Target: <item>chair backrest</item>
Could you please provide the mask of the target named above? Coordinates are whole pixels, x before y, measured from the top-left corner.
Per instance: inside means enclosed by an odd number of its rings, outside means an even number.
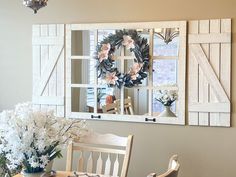
[[[133,140],[132,134],[127,137],[121,137],[116,135],[110,134],[100,134],[92,132],[87,135],[83,137],[78,140],[76,140],[68,146],[67,155],[67,160],[66,171],[72,171],[73,152],[78,151],[80,152],[80,156],[78,160],[77,171],[91,173],[106,175],[125,177],[127,176]],[[87,158],[85,157],[84,153],[87,153]],[[95,156],[96,153],[96,158]]]
[[[102,107],[103,113],[114,114],[118,114],[118,112],[117,103],[110,103],[112,104],[107,104],[103,106]]]
[[[165,173],[158,176],[155,175],[157,174],[153,173],[150,174],[146,177],[177,177],[178,175],[178,173],[180,165],[178,162],[178,157],[177,155],[173,155],[170,159],[168,169]]]
[[[132,101],[131,97],[128,96],[125,100],[124,98],[124,113],[127,114],[133,115],[134,114],[133,110]],[[117,104],[118,111],[119,109],[120,111],[120,100],[118,100],[120,99],[116,100],[113,102]]]

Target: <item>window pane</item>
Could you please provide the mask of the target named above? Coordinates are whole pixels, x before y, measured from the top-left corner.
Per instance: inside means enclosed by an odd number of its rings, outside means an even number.
[[[94,52],[94,45],[95,47],[94,40],[95,40],[94,36],[94,32],[92,31],[85,30],[83,31],[72,31],[72,38],[71,51],[72,55],[88,56],[92,56]]]
[[[164,59],[166,60],[154,60],[153,63],[153,85],[155,86],[166,85],[170,85],[177,84],[177,60],[168,60]]]
[[[95,70],[96,72],[95,65],[96,61],[95,60],[79,59],[77,60],[72,60],[71,67],[71,71],[72,77],[71,75],[72,83],[73,84],[94,84],[95,82]]]
[[[94,107],[95,103],[94,96],[94,89],[92,88],[72,88],[71,90],[72,96],[71,94],[72,102],[72,112],[93,112]]]
[[[152,108],[153,116],[158,116],[163,110],[164,112],[164,106],[158,101],[157,101],[156,97],[157,99],[157,91],[154,90],[153,92],[152,101],[153,102],[152,105],[153,103]],[[176,102],[174,102],[171,107],[171,111],[175,113],[176,115]]]
[[[148,95],[149,91],[146,89],[140,89],[130,88],[132,89],[125,88],[124,91],[124,114],[126,114],[133,115],[131,114],[138,115],[147,115],[148,113],[148,108],[149,102]]]
[[[166,29],[162,28],[164,29],[155,29],[154,40],[154,48],[153,55],[156,56],[178,56],[179,44],[179,37],[176,33],[177,31],[178,33],[178,29],[172,28]],[[170,42],[166,43],[164,38],[168,39],[174,36],[176,34],[176,37],[172,38]],[[169,32],[165,30],[170,30]]]

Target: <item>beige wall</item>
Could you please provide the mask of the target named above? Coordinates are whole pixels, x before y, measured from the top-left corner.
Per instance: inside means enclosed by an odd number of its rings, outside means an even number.
[[[236,33],[236,0],[148,0],[144,1],[138,0],[63,0],[49,0],[49,6],[40,11],[38,15],[33,15],[31,11],[25,8],[21,4],[21,0],[0,0],[0,110],[8,108],[12,108],[14,104],[31,99],[32,70],[31,49],[31,25],[34,23],[66,23],[75,22],[79,23],[96,22],[116,22],[174,20],[206,19],[211,18],[224,18],[228,17],[233,19],[233,33]],[[235,166],[236,146],[235,107],[236,95],[234,91],[232,94],[233,110],[233,128],[207,128],[184,126],[154,125],[150,125],[134,123],[110,122],[89,122],[90,126],[96,130],[102,132],[113,132],[121,135],[134,134],[135,136],[134,145],[130,167],[129,177],[143,177],[148,173],[153,171],[162,172],[167,165],[167,160],[172,154],[177,153],[180,157],[181,168],[180,177],[235,177]],[[236,80],[234,67],[236,66],[236,49],[234,36],[233,41],[233,69],[232,90],[236,90]],[[62,163],[56,163],[56,167],[62,167],[65,161],[61,160]]]

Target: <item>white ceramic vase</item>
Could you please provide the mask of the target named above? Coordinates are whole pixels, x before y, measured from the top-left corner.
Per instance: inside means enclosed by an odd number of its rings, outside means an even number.
[[[163,112],[162,111],[158,117],[176,117],[176,115],[172,112],[170,108],[172,107],[170,106],[165,106],[165,108]]]

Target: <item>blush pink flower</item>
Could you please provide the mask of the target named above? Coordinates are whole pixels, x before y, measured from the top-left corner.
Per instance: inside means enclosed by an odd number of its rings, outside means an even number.
[[[105,51],[109,52],[111,48],[111,47],[110,43],[106,43],[108,44],[102,44],[101,51]]]
[[[136,80],[139,74],[138,73],[143,65],[144,64],[135,63],[130,70],[129,73],[131,76],[131,80]]]
[[[106,81],[108,84],[115,85],[115,84],[118,79],[118,77],[117,77],[115,72],[107,74],[106,79]]]
[[[98,53],[98,57],[100,62],[104,61],[103,60],[108,58],[108,52],[106,51],[102,51]]]
[[[128,35],[124,35],[123,38],[123,40],[122,45],[126,47],[128,49],[135,48],[134,44],[134,40],[129,36]]]

